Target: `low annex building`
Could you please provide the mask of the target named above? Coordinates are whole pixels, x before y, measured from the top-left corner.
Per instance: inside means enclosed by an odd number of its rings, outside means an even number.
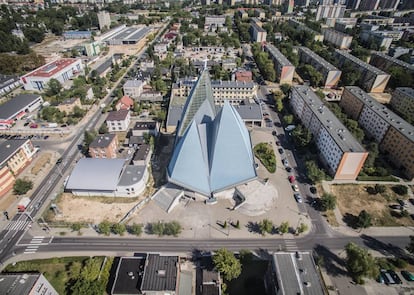
[[[4,103],[0,105],[0,129],[6,129],[11,128],[16,120],[20,119],[26,115],[26,114],[36,110],[42,105],[43,101],[42,96],[35,94],[20,94]]]
[[[40,273],[6,273],[0,275],[0,290],[6,292],[2,294],[15,295],[38,295],[42,294],[47,295],[60,295],[53,287],[45,277]]]
[[[105,159],[81,158],[77,163],[69,177],[64,189],[77,196],[97,196],[120,197],[134,197],[142,193],[145,189],[149,174],[146,166],[127,165],[126,159]]]

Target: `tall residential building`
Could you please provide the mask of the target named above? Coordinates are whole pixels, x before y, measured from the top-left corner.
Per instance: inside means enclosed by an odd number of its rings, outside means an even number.
[[[324,29],[323,28],[324,40],[336,46],[340,49],[349,49],[351,45],[353,37],[344,33],[328,28]]]
[[[354,86],[346,86],[341,99],[340,105],[351,118],[358,121],[359,125],[364,129],[366,133],[374,139],[379,145],[380,150],[387,154],[389,159],[410,179],[414,179],[414,127],[359,88]]]
[[[310,4],[310,0],[295,0],[295,6],[308,7]]]
[[[342,5],[338,5],[336,4],[334,5],[319,5],[316,14],[316,19],[317,21],[325,18],[342,18],[344,15],[346,6]]]
[[[378,9],[380,0],[361,0],[359,6],[359,10],[363,11],[370,10],[376,10]]]
[[[372,65],[384,71],[388,71],[391,67],[397,67],[401,68],[405,71],[414,75],[414,66],[398,59],[385,54],[380,52],[373,52],[371,56],[370,63]]]
[[[376,93],[381,93],[384,91],[387,84],[390,78],[390,75],[375,67],[369,64],[364,62],[358,58],[345,51],[336,49],[335,52],[335,57],[337,58],[338,62],[340,68],[347,64],[349,65],[357,71],[361,73],[361,76],[359,80],[359,83],[366,91]]]
[[[110,15],[108,12],[104,11],[101,11],[97,13],[98,20],[99,24],[99,29],[101,30],[105,28],[109,29],[111,24]]]
[[[258,43],[266,42],[267,35],[267,31],[262,28],[258,25],[256,23],[252,22],[250,27],[252,39],[253,42],[260,42]]]
[[[294,0],[286,0],[285,3],[286,7],[285,12],[288,13],[288,14],[293,12],[294,4]]]
[[[308,48],[306,47],[298,47],[299,55],[301,62],[312,65],[318,72],[322,73],[323,77],[323,87],[331,88],[337,85],[340,79],[342,72],[334,66],[318,55]]]
[[[396,10],[400,2],[400,0],[380,0],[380,4],[379,5],[380,9],[391,9]]]
[[[403,115],[407,120],[409,122],[414,125],[414,90],[413,88],[405,87],[399,87],[401,88],[396,88],[392,96],[390,103],[394,110]]]
[[[334,179],[355,180],[364,164],[368,154],[361,145],[338,119],[324,104],[320,99],[308,86],[302,85],[292,86],[290,97],[290,103],[295,114],[300,119],[302,123],[313,135],[316,145],[319,150],[319,155],[322,162],[323,162],[330,174],[334,176]]]
[[[275,70],[276,70],[276,74],[280,84],[292,84],[293,76],[295,71],[295,67],[278,49],[274,46],[270,44],[266,44],[264,48],[267,53],[268,51],[268,53],[274,64]]]

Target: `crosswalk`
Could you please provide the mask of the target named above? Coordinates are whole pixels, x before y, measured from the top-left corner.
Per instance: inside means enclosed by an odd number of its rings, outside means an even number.
[[[297,251],[299,250],[295,240],[285,240],[284,243],[285,243],[285,247],[286,251]]]
[[[16,221],[12,221],[6,226],[5,230],[11,231],[15,231],[24,230],[31,222],[32,221],[22,220],[18,220]]]
[[[29,244],[24,251],[23,255],[24,254],[32,254],[36,253],[39,247],[43,244],[44,244],[43,241],[45,238],[44,236],[37,236],[33,237]]]

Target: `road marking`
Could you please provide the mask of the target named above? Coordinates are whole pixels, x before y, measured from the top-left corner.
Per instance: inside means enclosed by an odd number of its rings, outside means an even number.
[[[26,250],[22,253],[25,254],[34,254],[37,252],[35,251],[28,251]]]
[[[8,224],[5,229],[9,231],[18,231],[23,229],[27,227],[28,224],[30,224],[30,221],[25,221],[20,220],[16,221],[13,221]]]
[[[41,239],[45,238],[45,236],[34,236],[33,239]]]
[[[27,249],[38,249],[39,248],[38,244],[37,246],[28,246]]]

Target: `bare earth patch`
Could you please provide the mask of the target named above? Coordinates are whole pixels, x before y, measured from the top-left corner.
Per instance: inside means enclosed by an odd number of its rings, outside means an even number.
[[[96,224],[106,220],[113,222],[118,222],[138,202],[137,198],[115,198],[93,197],[76,197],[69,194],[63,194],[57,203],[59,210],[63,213],[59,216],[54,217],[54,221],[79,222]]]
[[[37,175],[46,164],[50,163],[50,158],[51,160],[52,154],[50,153],[44,153],[37,159],[35,163],[31,169],[31,174],[36,175]]]
[[[397,195],[391,190],[391,186],[387,186],[387,190],[382,194],[371,195],[365,189],[371,185],[332,185],[331,188],[332,192],[337,198],[337,205],[343,217],[347,213],[356,216],[363,210],[366,210],[372,217],[372,226],[397,226],[401,225],[408,226],[413,226],[414,224],[413,220],[409,217],[401,217],[399,218],[392,215],[399,212],[397,210],[393,210],[389,208],[389,204],[396,204]]]

